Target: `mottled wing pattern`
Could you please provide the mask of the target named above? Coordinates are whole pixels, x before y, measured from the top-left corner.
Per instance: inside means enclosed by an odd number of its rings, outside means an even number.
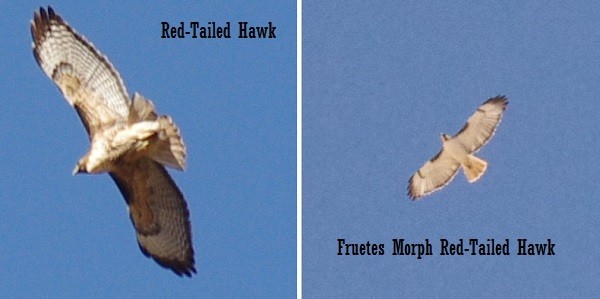
[[[508,102],[505,96],[498,96],[489,99],[480,106],[469,118],[467,122],[463,127],[453,138],[455,138],[466,148],[469,153],[477,152],[481,147],[485,145],[494,134],[497,127],[500,122]]]
[[[408,190],[408,195],[410,199],[415,200],[420,198],[442,188],[449,183],[454,177],[456,175],[460,165],[457,161],[452,158],[442,150],[428,162],[427,162],[409,179]]]
[[[96,132],[116,123],[115,121],[126,119],[128,115],[130,103],[124,84],[118,73],[106,57],[101,54],[93,45],[80,35],[49,7],[47,11],[42,8],[34,13],[34,17],[31,23],[31,32],[33,40],[33,53],[37,63],[48,77],[54,81],[71,106],[75,107],[91,139]]]
[[[135,162],[136,164],[126,169],[122,169],[117,172],[110,172],[111,176],[118,186],[128,205],[130,216],[135,229],[139,246],[144,254],[151,257],[163,267],[169,268],[179,275],[190,275],[197,272],[194,266],[194,254],[191,241],[191,233],[188,208],[182,194],[162,165],[147,158],[143,158]]]
[[[38,64],[50,79],[54,81],[69,104],[76,109],[91,139],[97,134],[104,139],[103,133],[119,130],[121,124],[133,123],[143,120],[159,120],[168,128],[166,134],[172,138],[150,148],[159,148],[167,142],[167,149],[174,141],[177,157],[165,160],[180,169],[184,167],[185,148],[180,137],[178,130],[169,117],[158,117],[154,111],[154,106],[138,94],[134,94],[134,102],[129,100],[122,79],[108,60],[89,42],[68,25],[49,6],[47,11],[42,8],[35,14],[30,26],[33,40],[33,54]],[[177,274],[191,276],[195,271],[189,217],[189,212],[182,194],[162,165],[147,157],[133,154],[116,162],[110,174],[118,186],[128,205],[132,222],[136,231],[139,246],[145,255],[151,257],[162,266],[171,269]],[[153,141],[159,140],[165,136],[157,136]]]

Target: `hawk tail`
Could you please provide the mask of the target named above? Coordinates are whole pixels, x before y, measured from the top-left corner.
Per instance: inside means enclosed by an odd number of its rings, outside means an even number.
[[[468,182],[472,183],[478,180],[483,175],[487,168],[487,162],[473,155],[468,155],[467,160],[467,164],[463,165],[463,170]]]
[[[152,150],[150,152],[150,157],[157,162],[169,167],[181,170],[185,169],[185,161],[186,149],[180,134],[179,130],[170,117],[166,116],[161,116],[157,118],[160,128],[156,136],[156,140]]]

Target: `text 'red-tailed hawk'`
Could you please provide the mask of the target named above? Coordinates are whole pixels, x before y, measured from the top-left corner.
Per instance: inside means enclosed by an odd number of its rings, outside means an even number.
[[[415,200],[442,188],[450,182],[458,171],[459,167],[462,167],[468,182],[473,183],[481,177],[487,168],[487,162],[473,155],[488,142],[494,134],[508,103],[506,97],[500,96],[489,99],[483,103],[469,118],[467,122],[455,136],[451,137],[445,134],[441,134],[442,150],[429,161],[424,164],[409,180],[407,191],[409,198]]]
[[[190,276],[195,270],[188,209],[182,194],[166,170],[165,165],[182,171],[185,165],[185,148],[178,129],[170,117],[155,114],[153,103],[136,93],[130,99],[120,76],[105,56],[57,15],[49,6],[47,11],[42,8],[35,13],[31,26],[33,53],[36,61],[45,74],[53,80],[69,104],[74,107],[83,123],[90,139],[90,149],[77,163],[73,173],[97,173],[108,172],[125,198],[141,251],[162,266],[170,269],[177,274]]]

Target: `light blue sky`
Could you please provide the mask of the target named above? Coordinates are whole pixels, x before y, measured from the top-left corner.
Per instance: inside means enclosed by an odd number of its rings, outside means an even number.
[[[191,279],[180,278],[142,255],[138,248],[123,198],[108,175],[71,177],[71,169],[88,148],[88,140],[80,120],[52,83],[37,66],[31,52],[29,24],[34,10],[44,3],[29,1],[19,4],[0,3],[2,37],[0,41],[2,103],[4,107],[0,112],[0,161],[3,177],[0,183],[0,291],[6,297],[113,297],[242,297],[295,297],[296,275],[296,113],[296,38],[295,3],[291,1],[263,1],[259,3],[240,1],[190,1],[176,4],[122,4],[118,1],[81,4],[77,1],[55,1],[51,4],[60,15],[108,56],[120,73],[130,94],[137,91],[154,102],[159,113],[171,115],[181,130],[188,152],[187,169],[184,173],[169,171],[186,197],[190,209],[198,274]],[[248,21],[262,27],[270,21],[276,26],[277,38],[270,40],[240,40],[160,39],[161,21],[233,22]]]
[[[513,1],[455,4],[446,1],[398,3],[387,1],[349,1],[329,3],[305,0],[303,10],[303,292],[307,298],[367,295],[371,297],[443,296],[466,297],[585,296],[597,295],[600,274],[598,178],[600,174],[598,162],[600,127],[600,61],[597,56],[600,40],[600,5],[590,1],[584,5],[554,1]],[[406,191],[408,178],[440,149],[439,133],[455,134],[481,103],[498,94],[505,94],[511,101],[495,136],[478,154],[489,163],[487,173],[475,184],[467,183],[462,172],[444,189],[418,202],[407,200]],[[510,239],[513,249],[508,257],[439,256],[439,238]],[[435,255],[418,260],[413,256],[391,256],[392,238],[404,238],[415,243],[427,238],[433,243]],[[354,243],[385,243],[386,256],[336,256],[338,237]],[[515,255],[517,238],[543,242],[550,237],[555,244],[556,256],[524,257]]]

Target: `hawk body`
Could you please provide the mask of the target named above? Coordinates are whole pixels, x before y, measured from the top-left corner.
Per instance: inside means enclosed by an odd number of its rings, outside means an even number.
[[[137,93],[130,99],[120,76],[105,56],[57,15],[49,6],[47,11],[42,8],[35,13],[31,26],[34,58],[46,75],[53,80],[69,104],[74,107],[83,123],[90,140],[90,150],[78,161],[73,173],[99,173],[108,172],[125,198],[141,251],[162,266],[170,269],[177,274],[190,276],[196,272],[187,205],[181,192],[166,170],[165,165],[182,171],[185,166],[185,147],[179,131],[170,117],[156,114],[152,103]]]
[[[451,137],[445,134],[441,134],[442,150],[429,161],[424,164],[409,180],[407,191],[409,198],[415,200],[427,195],[446,186],[456,175],[460,167],[462,167],[468,182],[472,183],[480,179],[487,168],[487,162],[473,155],[487,143],[494,134],[508,103],[505,96],[499,96],[490,99],[483,103],[469,118],[467,122],[457,134]]]

